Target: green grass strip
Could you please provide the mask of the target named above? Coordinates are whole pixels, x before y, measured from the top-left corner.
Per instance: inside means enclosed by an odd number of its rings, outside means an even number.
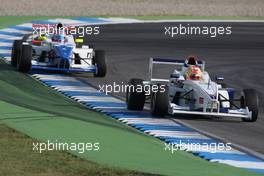
[[[36,152],[32,152],[32,143],[40,142],[41,141],[34,140],[14,130],[7,127],[3,124],[0,124],[0,171],[1,175],[6,176],[55,176],[88,176],[101,175],[122,176],[155,176],[151,174],[141,173],[113,167],[106,167],[77,157],[68,153],[59,151],[45,151],[40,154]]]

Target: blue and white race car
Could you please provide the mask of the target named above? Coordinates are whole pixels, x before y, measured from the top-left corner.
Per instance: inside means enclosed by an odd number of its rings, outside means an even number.
[[[219,77],[214,81],[212,81],[209,75],[205,70],[205,61],[196,61],[195,57],[192,56],[185,60],[180,60],[157,58],[150,58],[149,73],[149,80],[144,80],[136,78],[130,79],[126,97],[127,107],[130,110],[143,110],[146,100],[150,99],[150,109],[152,114],[162,116],[169,114],[170,115],[180,114],[191,115],[197,115],[221,117],[228,117],[241,118],[243,121],[252,122],[256,121],[258,117],[259,100],[257,92],[253,89],[244,89],[238,98],[234,97],[235,90],[232,88],[227,88],[223,82],[223,78]],[[153,78],[153,64],[160,65],[170,65],[175,67],[169,78],[162,79],[160,78]],[[151,91],[150,94],[146,95],[145,89],[140,87],[146,87],[147,85]]]
[[[32,69],[54,71],[77,72],[87,72],[94,73],[94,76],[99,77],[105,77],[107,69],[106,64],[106,58],[104,50],[96,50],[91,47],[87,45],[82,45],[83,39],[79,38],[74,39],[74,35],[69,35],[62,33],[58,34],[50,35],[45,34],[37,35],[28,35],[24,36],[22,40],[15,40],[13,44],[12,51],[11,64],[15,67],[21,72],[28,72]]]

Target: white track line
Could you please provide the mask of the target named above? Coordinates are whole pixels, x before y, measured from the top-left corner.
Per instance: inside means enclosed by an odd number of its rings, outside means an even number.
[[[0,34],[0,39],[5,39],[14,40],[18,40],[23,38],[20,36],[16,36],[8,35]]]
[[[0,46],[12,46],[13,44],[12,43],[0,42]]]
[[[110,102],[114,102],[121,103],[124,101],[119,100],[109,96],[110,97],[98,96],[70,96],[80,102],[91,101],[96,101],[101,102],[99,101]]]
[[[177,144],[178,147],[178,145],[183,147],[187,150],[185,151],[194,152],[202,152],[215,153],[230,154],[239,154],[243,155],[245,154],[237,150],[233,149],[229,150],[225,149],[226,150],[220,150],[216,148],[214,149],[207,146],[209,145],[205,145],[195,146],[192,144],[185,144],[181,145]]]
[[[2,51],[0,48],[0,53],[3,53],[1,54],[6,53],[11,53],[11,50],[6,49],[2,49]]]
[[[10,32],[13,33],[11,32],[24,34],[29,34],[32,32],[28,31],[20,30],[12,28],[6,28],[4,29],[0,29],[0,31]]]
[[[217,162],[230,165],[237,167],[251,169],[263,169],[264,171],[264,162],[260,162],[246,161],[241,161],[227,160],[213,159],[210,161],[215,162]]]

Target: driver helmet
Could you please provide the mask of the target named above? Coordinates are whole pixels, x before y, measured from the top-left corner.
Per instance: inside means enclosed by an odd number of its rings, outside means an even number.
[[[200,67],[193,65],[191,65],[188,69],[186,75],[186,80],[200,80],[204,79],[202,77],[202,72],[200,68]]]

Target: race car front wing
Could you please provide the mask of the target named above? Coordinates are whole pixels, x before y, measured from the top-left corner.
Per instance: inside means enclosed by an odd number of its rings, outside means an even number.
[[[226,112],[212,111],[206,111],[192,110],[188,107],[182,106],[177,105],[173,103],[170,103],[170,106],[168,110],[168,113],[172,115],[178,114],[195,115],[213,116],[218,117],[231,117],[240,118],[251,119],[252,115],[252,112],[249,111],[248,107],[244,108],[236,109],[227,109],[227,111]]]
[[[63,68],[55,67],[51,67],[36,65],[32,65],[32,69],[34,70],[38,70],[53,71],[60,71],[72,73],[76,72],[74,73],[82,72],[95,73],[97,72],[97,68],[95,65],[87,66],[85,69],[84,67],[80,68],[75,68],[77,67],[73,68],[72,67],[68,68]]]

